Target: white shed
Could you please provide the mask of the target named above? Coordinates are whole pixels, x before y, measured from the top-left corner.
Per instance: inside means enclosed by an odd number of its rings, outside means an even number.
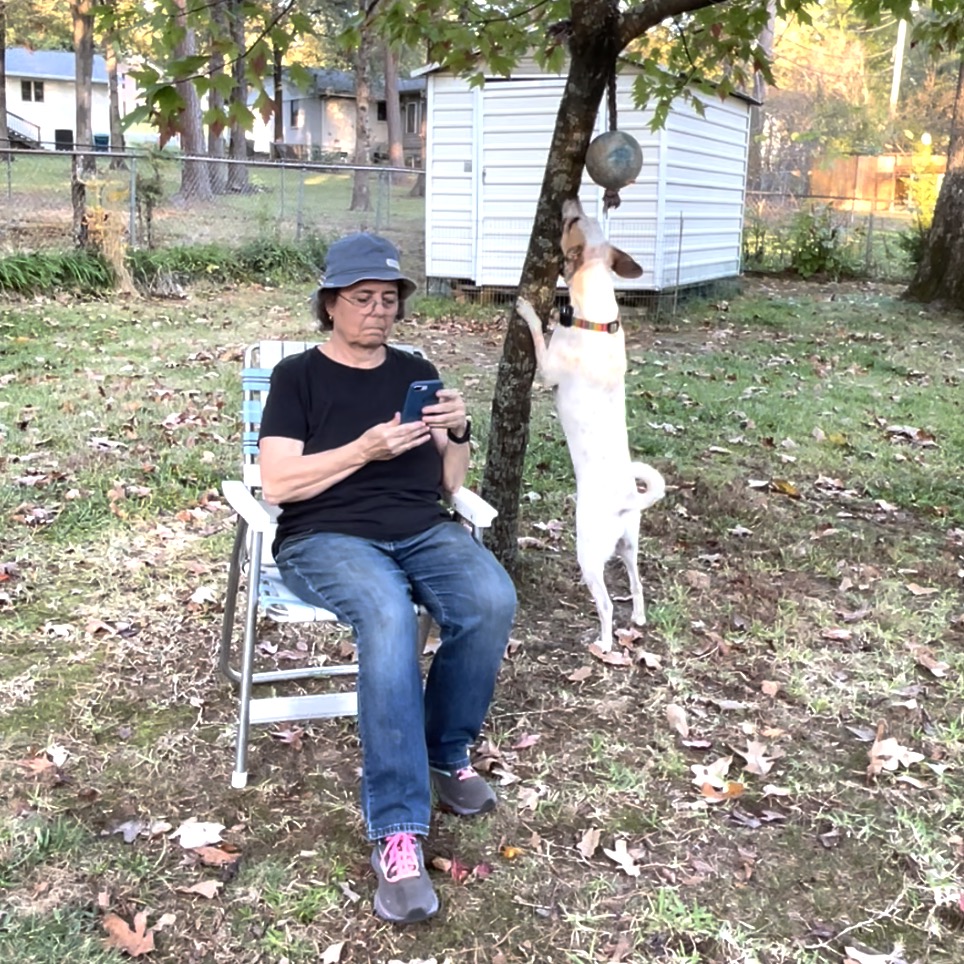
[[[471,88],[466,81],[434,66],[427,69],[426,178],[426,278],[465,282],[482,287],[515,287],[520,278],[566,76],[543,73],[534,64],[521,67],[511,78],[487,77],[483,87]],[[641,279],[616,281],[621,290],[662,291],[739,275],[751,99],[737,96],[704,100],[705,117],[682,99],[673,105],[664,128],[653,133],[648,126],[653,111],[634,108],[632,94],[633,73],[622,71],[617,82],[618,126],[635,137],[643,149],[643,167],[635,183],[621,190],[621,205],[603,215],[603,191],[584,174],[580,197],[586,210],[599,218],[613,243],[627,251],[645,268]],[[604,97],[597,121],[597,132],[608,129]]]

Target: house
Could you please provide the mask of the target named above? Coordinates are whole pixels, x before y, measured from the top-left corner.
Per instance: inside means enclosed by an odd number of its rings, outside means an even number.
[[[14,46],[5,52],[7,119],[11,140],[21,146],[42,147],[70,150],[74,147],[76,121],[76,85],[75,56],[73,52],[34,50]],[[93,64],[91,118],[94,146],[107,148],[109,144],[109,97],[106,65],[103,56],[95,55]]]
[[[426,157],[426,276],[429,282],[460,282],[481,287],[517,287],[528,245],[566,75],[546,72],[532,62],[521,64],[510,77],[488,76],[483,87],[470,87],[467,81],[432,65],[417,72],[427,80]],[[616,279],[621,290],[658,291],[694,285],[739,275],[741,268],[742,234],[751,98],[735,96],[705,100],[705,117],[681,99],[672,106],[664,129],[651,131],[652,110],[635,108],[632,97],[633,72],[623,69],[617,80],[617,126],[635,137],[643,149],[643,167],[635,182],[620,191],[621,206],[603,214],[603,191],[584,174],[580,197],[586,210],[599,218],[612,243],[628,251],[644,268],[642,279]],[[604,108],[597,119],[597,133],[608,129]]]
[[[354,77],[348,72],[326,68],[310,70],[313,82],[307,90],[293,85],[286,77],[283,84],[284,153],[311,160],[351,160],[355,147],[356,103]],[[425,79],[399,79],[398,83],[402,120],[404,158],[407,166],[420,167],[422,159]],[[375,104],[372,120],[372,148],[375,161],[387,161],[388,133],[384,86],[373,85],[372,91]],[[258,118],[252,135],[255,150],[268,154],[274,139],[273,118],[265,124]]]

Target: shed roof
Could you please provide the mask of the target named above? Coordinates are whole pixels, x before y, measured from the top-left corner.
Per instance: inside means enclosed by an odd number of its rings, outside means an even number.
[[[6,50],[5,68],[7,76],[13,78],[34,78],[38,79],[76,81],[75,52],[56,50],[32,50],[22,47],[11,47]],[[108,80],[105,60],[102,56],[94,54],[92,83],[106,84]]]

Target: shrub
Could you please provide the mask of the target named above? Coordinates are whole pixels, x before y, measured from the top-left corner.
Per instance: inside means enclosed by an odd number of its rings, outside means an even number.
[[[101,254],[84,249],[65,252],[36,252],[19,254],[0,258],[0,292],[30,295],[67,291],[85,295],[103,294],[113,289],[116,280],[114,271]]]
[[[791,231],[790,246],[790,265],[801,277],[808,278],[817,274],[824,274],[836,280],[843,276],[855,276],[858,272],[859,263],[842,228],[834,223],[830,207],[826,206],[821,209],[811,209],[799,212],[795,217]]]

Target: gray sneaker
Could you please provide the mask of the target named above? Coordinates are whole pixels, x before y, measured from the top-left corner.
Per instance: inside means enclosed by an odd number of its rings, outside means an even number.
[[[374,908],[377,915],[387,921],[403,924],[412,923],[426,919],[439,911],[439,901],[425,868],[421,846],[416,836],[406,833],[397,833],[383,839],[374,848],[371,861],[378,879],[378,884],[374,900]]]
[[[462,816],[472,816],[489,812],[497,806],[496,794],[487,782],[470,765],[454,771],[449,771],[432,768],[430,772],[433,787],[440,806]]]

